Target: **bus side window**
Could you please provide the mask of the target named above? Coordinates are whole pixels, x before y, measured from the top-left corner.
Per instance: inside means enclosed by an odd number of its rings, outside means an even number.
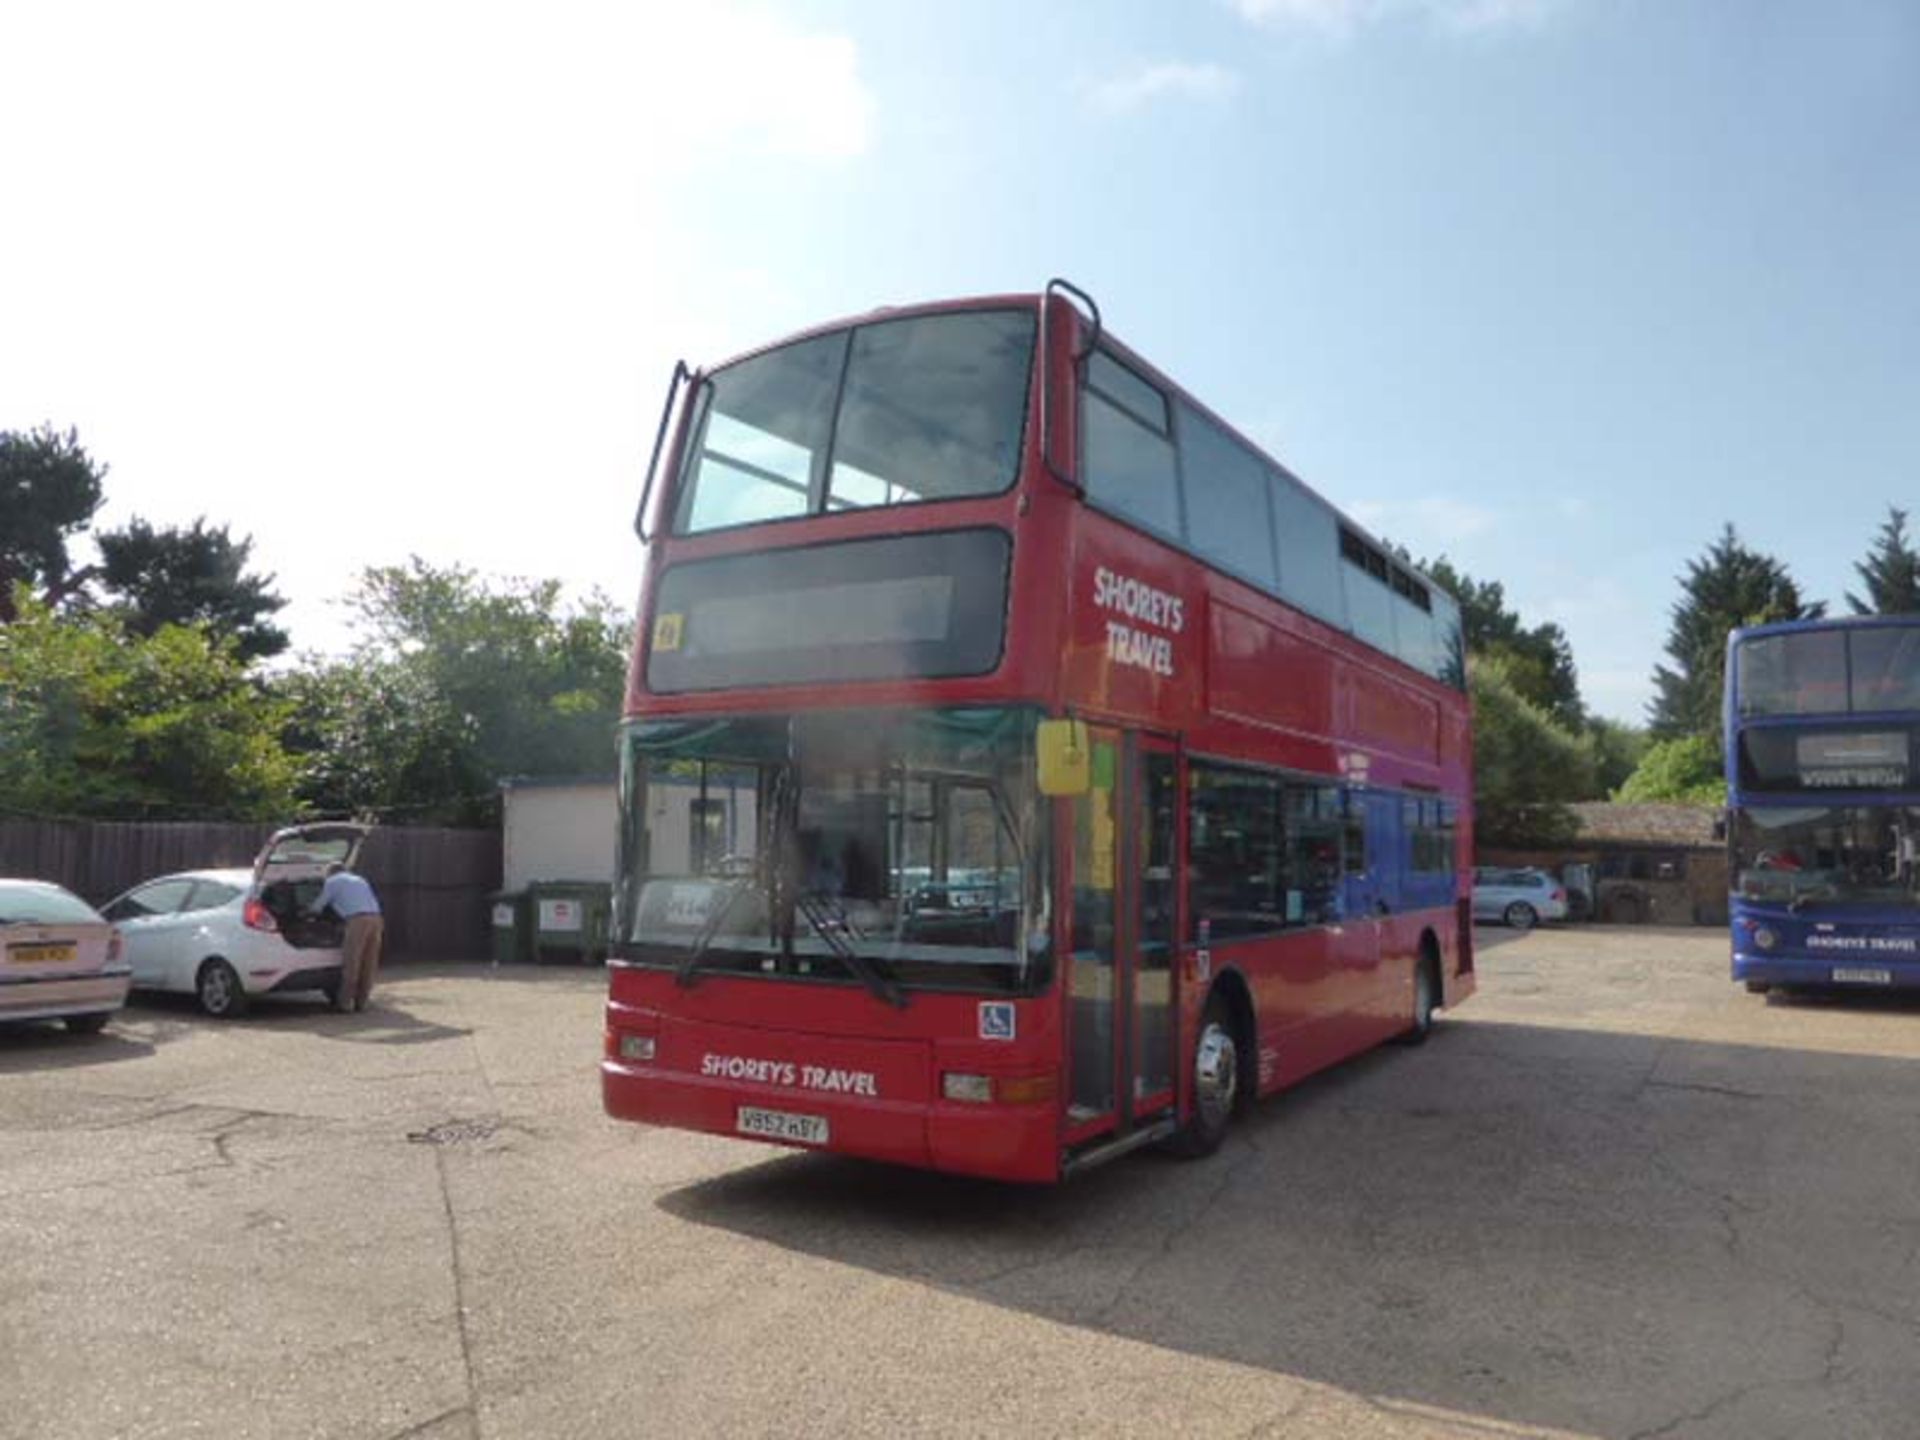
[[[1167,401],[1160,391],[1101,351],[1089,358],[1082,398],[1083,469],[1089,497],[1096,503],[1179,543],[1183,533],[1181,499]]]

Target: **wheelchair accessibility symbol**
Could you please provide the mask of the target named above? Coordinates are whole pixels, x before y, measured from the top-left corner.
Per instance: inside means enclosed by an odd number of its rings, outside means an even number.
[[[979,1009],[979,1038],[986,1040],[1013,1041],[1016,1037],[1015,1007],[1009,1002],[981,1002]]]

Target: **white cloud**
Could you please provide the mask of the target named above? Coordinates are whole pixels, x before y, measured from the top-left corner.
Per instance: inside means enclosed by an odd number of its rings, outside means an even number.
[[[718,0],[695,5],[558,3],[535,10],[456,4],[122,4],[15,0],[2,26],[14,64],[0,90],[0,134],[25,139],[7,148],[10,194],[32,197],[33,219],[0,226],[0,428],[69,423],[110,470],[104,527],[139,513],[162,525],[206,515],[254,538],[258,568],[277,572],[297,645],[337,646],[343,623],[331,605],[361,567],[419,554],[496,573],[559,575],[632,599],[641,557],[627,527],[674,354],[697,355],[717,307],[685,211],[759,165],[828,169],[855,163],[873,147],[877,112],[852,39]]]
[[[1449,33],[1481,34],[1540,25],[1564,0],[1226,0],[1233,10],[1248,22],[1275,29],[1307,30],[1342,39],[1367,26],[1404,18],[1421,18]]]
[[[1427,554],[1437,553],[1488,532],[1497,522],[1498,512],[1472,503],[1439,496],[1407,501],[1358,501],[1350,507],[1352,515],[1376,534]]]
[[[1345,34],[1379,7],[1380,0],[1227,0],[1231,7],[1244,19],[1254,24],[1306,28],[1334,34]]]
[[[1109,114],[1129,113],[1161,100],[1180,99],[1216,102],[1228,99],[1239,89],[1240,77],[1232,71],[1212,63],[1158,62],[1097,82],[1087,89],[1088,102],[1096,109]]]

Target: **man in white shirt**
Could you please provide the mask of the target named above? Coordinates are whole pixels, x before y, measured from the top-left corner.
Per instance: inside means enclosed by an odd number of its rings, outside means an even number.
[[[379,903],[371,885],[365,879],[337,864],[331,867],[311,910],[317,915],[330,907],[345,923],[342,951],[342,975],[335,1003],[340,1012],[365,1010],[380,963],[384,929]]]

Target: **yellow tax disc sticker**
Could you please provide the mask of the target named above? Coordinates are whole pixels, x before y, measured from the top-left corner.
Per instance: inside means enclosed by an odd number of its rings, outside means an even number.
[[[653,650],[658,651],[677,651],[681,647],[684,629],[684,614],[677,612],[658,614],[653,631]]]

